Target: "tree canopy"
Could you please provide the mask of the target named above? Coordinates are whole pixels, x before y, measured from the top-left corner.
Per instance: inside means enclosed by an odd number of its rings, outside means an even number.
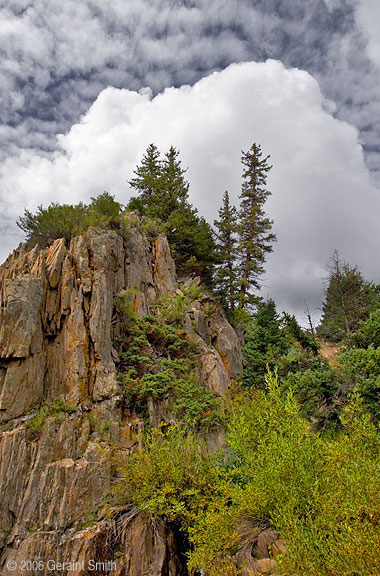
[[[211,227],[203,217],[199,216],[197,209],[189,201],[189,184],[185,178],[186,170],[182,167],[178,151],[172,146],[163,158],[154,144],[150,144],[140,164],[135,171],[135,177],[129,182],[132,188],[138,192],[138,196],[131,199],[128,205],[130,209],[138,209],[140,213],[151,217],[162,224],[162,229],[166,233],[179,273],[183,275],[199,275],[206,285],[211,286],[212,280],[213,268],[215,261],[215,245],[213,233]]]
[[[272,167],[268,162],[269,156],[263,158],[260,146],[254,143],[247,152],[242,152],[243,178],[241,190],[239,209],[231,205],[228,192],[224,193],[222,206],[219,210],[219,219],[214,222],[217,229],[217,253],[219,258],[215,279],[217,287],[229,311],[233,313],[236,307],[240,310],[254,307],[260,301],[259,294],[260,287],[259,278],[264,272],[264,266],[267,254],[273,250],[272,244],[277,239],[272,230],[272,221],[267,216],[264,210],[265,203],[271,193],[266,188],[267,176]]]
[[[322,318],[318,331],[320,336],[332,341],[340,341],[358,329],[360,321],[367,317],[371,310],[378,306],[380,293],[379,287],[370,282],[366,281],[357,267],[353,267],[341,260],[339,253],[335,249],[330,261],[328,283],[325,293]]]

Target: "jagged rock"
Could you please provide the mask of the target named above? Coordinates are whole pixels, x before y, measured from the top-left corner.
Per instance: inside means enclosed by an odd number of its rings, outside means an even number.
[[[208,322],[208,330],[210,334],[212,343],[215,348],[218,352],[221,358],[223,363],[231,378],[236,378],[243,368],[242,363],[241,346],[238,337],[236,333],[228,322],[223,312],[220,307],[216,312],[209,317]]]
[[[51,246],[48,255],[46,259],[46,272],[48,281],[51,288],[55,288],[58,286],[61,276],[61,270],[66,251],[65,242],[63,238],[55,241]]]
[[[147,574],[151,576],[178,576],[183,573],[180,560],[178,556],[178,550],[173,532],[161,521],[157,521],[154,527],[147,522],[147,519],[142,516],[135,519],[127,528],[123,536],[124,559],[116,572],[117,576],[131,576]]]
[[[185,576],[183,564],[178,552],[178,545],[173,531],[160,520],[152,527],[144,517],[140,516],[123,525],[122,523],[111,523],[103,522],[74,534],[65,536],[56,531],[43,531],[25,535],[19,546],[8,551],[4,568],[1,572],[2,576],[10,576],[16,572],[7,569],[7,565],[12,566],[12,562],[19,567],[33,559],[40,563],[37,573],[42,575],[61,574],[65,576],[85,576],[92,573],[97,574],[111,573],[116,576]],[[33,576],[37,571],[25,569],[22,574]]]
[[[159,294],[164,294],[172,292],[176,289],[176,273],[174,259],[171,257],[169,245],[167,239],[164,235],[160,235],[157,239],[155,243],[154,279]]]
[[[200,380],[213,392],[222,396],[226,393],[230,385],[230,379],[226,369],[222,362],[218,353],[214,350],[209,350],[201,354],[200,361]]]
[[[27,358],[31,353],[35,353],[41,350],[42,342],[42,333],[40,315],[40,310],[42,302],[43,292],[42,280],[30,274],[17,278],[11,279],[7,279],[2,283],[1,296],[0,321],[0,358]]]
[[[14,360],[5,364],[3,368],[0,368],[0,423],[22,415],[35,405],[43,400],[44,386],[45,358],[44,353],[39,353],[34,356],[21,360]]]
[[[87,513],[99,504],[109,489],[115,472],[110,464],[105,437],[127,454],[141,444],[143,421],[124,406],[115,366],[117,359],[111,338],[115,295],[122,293],[130,297],[137,315],[147,315],[160,297],[169,295],[177,290],[175,267],[166,237],[148,238],[136,215],[128,215],[123,235],[113,230],[90,229],[66,246],[63,239],[57,240],[45,251],[20,245],[0,268],[0,550],[0,575],[10,574],[6,567],[7,560],[22,561],[39,557],[45,562],[50,558],[63,561],[117,560],[116,575],[135,576],[145,573],[151,576],[180,576],[183,572],[175,534],[163,523],[157,523],[154,531],[143,517],[136,518],[117,529],[117,539],[111,524],[102,522],[86,530],[80,530]],[[194,304],[194,308],[184,320],[185,328],[199,345],[199,382],[220,395],[224,394],[241,368],[241,356],[236,335],[218,306],[207,312],[203,300]],[[158,424],[161,418],[171,421],[172,417],[164,403],[150,406],[152,424]],[[49,406],[59,398],[64,398],[62,412],[49,414]],[[224,440],[222,432],[216,431],[210,439],[210,445],[221,446]],[[60,570],[59,574],[87,574],[86,570]],[[44,413],[37,410],[43,401],[47,403]],[[31,424],[37,418],[41,418],[34,428]],[[65,412],[65,403],[73,405]],[[118,549],[107,544],[117,542]],[[55,573],[44,570],[38,574]]]

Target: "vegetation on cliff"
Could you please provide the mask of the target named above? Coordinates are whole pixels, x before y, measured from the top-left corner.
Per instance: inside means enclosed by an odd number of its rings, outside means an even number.
[[[266,551],[276,556],[276,568],[281,574],[311,576],[374,576],[380,573],[378,550],[380,535],[380,404],[380,310],[379,287],[366,280],[357,268],[342,262],[335,251],[329,272],[321,323],[316,331],[303,329],[292,315],[277,312],[274,300],[259,298],[260,277],[276,236],[263,207],[270,193],[265,184],[271,167],[256,143],[242,156],[243,178],[239,209],[233,206],[226,191],[214,231],[189,202],[189,187],[176,149],[172,147],[163,158],[154,144],[150,144],[130,183],[137,194],[129,203],[126,211],[137,210],[143,215],[144,241],[151,244],[161,231],[166,233],[181,276],[200,276],[205,287],[193,280],[165,292],[143,309],[138,307],[137,293],[123,291],[115,299],[112,321],[113,351],[122,403],[144,426],[130,453],[121,451],[109,440],[120,473],[106,496],[108,515],[129,518],[143,512],[153,525],[161,520],[183,535],[190,573],[211,576],[237,576],[258,559],[258,538],[265,530],[273,536]],[[86,204],[40,207],[35,215],[28,211],[18,222],[30,242],[44,247],[61,236],[69,241],[92,225],[116,229],[126,239],[133,228],[133,218],[127,220],[122,206],[106,192]],[[220,302],[240,333],[243,344],[243,369],[223,397],[202,382],[200,362],[214,345],[223,368],[222,351],[218,350],[217,333],[205,330]],[[36,435],[49,415],[74,410],[71,405],[44,403],[29,422],[29,430]],[[213,434],[225,435],[219,451],[213,450]],[[327,357],[326,350],[333,343],[334,354]]]
[[[119,300],[116,318],[114,345],[118,353],[118,377],[124,392],[124,401],[128,407],[143,417],[149,423],[148,401],[165,403],[166,409],[172,419],[186,427],[190,427],[199,430],[209,430],[221,423],[222,415],[221,399],[198,383],[196,370],[197,366],[196,360],[199,353],[197,344],[191,340],[178,319],[170,315],[157,317],[152,315],[139,317],[124,302]]]

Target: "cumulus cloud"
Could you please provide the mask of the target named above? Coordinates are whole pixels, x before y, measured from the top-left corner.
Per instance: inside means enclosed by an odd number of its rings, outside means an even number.
[[[156,94],[166,87],[194,83],[212,71],[223,69],[232,62],[255,60],[280,59],[286,66],[304,68],[317,78],[325,95],[337,104],[337,116],[354,124],[360,131],[368,163],[373,170],[377,169],[380,146],[380,121],[369,104],[380,106],[380,70],[374,72],[368,53],[374,60],[378,57],[376,34],[376,0],[257,0],[253,2],[245,0],[143,0],[132,2],[121,0],[66,0],[62,3],[57,0],[9,0],[0,10],[0,160],[25,149],[34,149],[50,152],[55,150],[57,133],[66,132],[88,109],[102,90],[109,86],[134,90],[149,86]]]
[[[286,69],[280,62],[269,60],[264,63],[235,64],[222,71],[211,74],[193,85],[167,89],[154,96],[147,90],[139,92],[113,88],[104,89],[82,119],[67,134],[59,136],[59,151],[51,159],[26,150],[20,157],[8,158],[0,169],[1,197],[8,219],[21,212],[24,205],[34,210],[39,203],[86,200],[106,189],[125,204],[132,193],[127,182],[149,143],[153,141],[164,152],[172,144],[179,148],[191,187],[191,200],[211,222],[215,217],[224,190],[228,189],[237,203],[241,182],[240,150],[247,150],[254,141],[261,143],[264,154],[270,154],[273,167],[267,184],[273,193],[267,204],[267,211],[274,220],[278,241],[269,260],[262,294],[275,297],[280,307],[296,312],[301,318],[305,299],[314,310],[320,305],[322,277],[332,250],[337,247],[350,262],[360,265],[369,277],[378,274],[375,266],[379,241],[377,219],[380,212],[380,198],[370,179],[356,131],[352,126],[333,117],[316,81],[310,74],[297,69]],[[2,253],[3,259],[13,239],[3,240]]]

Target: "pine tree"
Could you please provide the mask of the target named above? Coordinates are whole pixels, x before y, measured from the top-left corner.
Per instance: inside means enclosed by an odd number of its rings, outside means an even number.
[[[276,306],[274,300],[270,299],[259,303],[254,319],[245,336],[245,343],[243,349],[243,383],[248,386],[264,387],[265,381],[265,376],[269,367],[272,371],[278,363],[279,358],[286,353],[289,347],[285,333],[282,332],[280,325],[280,319],[276,310]]]
[[[365,280],[359,270],[342,261],[338,251],[334,250],[329,267],[328,285],[325,294],[325,300],[323,304],[323,314],[321,323],[318,329],[318,334],[322,337],[334,341],[340,341],[347,335],[358,329],[360,321],[366,319],[370,312],[378,306],[379,300],[379,288],[372,283]]]
[[[162,165],[160,176],[160,185],[159,192],[155,200],[155,207],[156,215],[163,221],[167,222],[171,214],[178,209],[183,209],[188,206],[189,184],[185,179],[186,169],[182,169],[181,162],[178,157],[179,153],[172,145],[169,150],[165,155]]]
[[[212,283],[213,269],[215,261],[215,244],[211,227],[204,218],[199,215],[196,209],[186,202],[182,207],[178,207],[175,211],[172,212],[165,226],[167,235],[173,256],[179,273],[183,275],[199,276],[205,285],[211,287]]]
[[[160,157],[160,153],[156,146],[152,143],[148,147],[142,160],[141,165],[137,167],[133,174],[137,175],[133,179],[129,181],[130,186],[136,190],[140,195],[136,198],[132,198],[127,208],[138,209],[143,213],[149,210],[154,202],[154,199],[160,190],[161,184],[161,177],[162,163]]]
[[[266,188],[267,175],[272,167],[268,162],[269,156],[262,158],[261,147],[254,143],[248,151],[242,153],[243,175],[242,191],[240,196],[241,200],[239,214],[239,243],[240,263],[240,273],[239,308],[244,308],[257,302],[253,291],[259,289],[259,276],[263,274],[266,255],[272,251],[272,244],[276,239],[275,233],[271,232],[273,221],[268,218],[264,211],[264,204],[271,193]]]
[[[238,221],[236,208],[230,202],[228,191],[225,191],[223,198],[223,203],[218,212],[219,216],[219,220],[215,220],[214,224],[217,229],[216,257],[217,261],[216,271],[214,281],[217,290],[223,301],[227,304],[230,311],[235,309],[237,296],[238,276],[236,265],[237,255],[237,241]]]
[[[139,197],[131,199],[128,205],[128,209],[137,209],[140,213],[148,216],[160,222],[168,238],[172,253],[176,262],[178,273],[186,275],[199,275],[205,284],[210,285],[213,271],[215,244],[211,227],[204,218],[199,216],[197,210],[188,202],[189,190],[189,184],[185,178],[186,169],[183,169],[179,157],[179,152],[172,146],[165,155],[163,160],[160,160],[160,153],[154,144],[150,144],[140,165],[135,171],[136,177],[130,181],[130,185],[139,192]]]

